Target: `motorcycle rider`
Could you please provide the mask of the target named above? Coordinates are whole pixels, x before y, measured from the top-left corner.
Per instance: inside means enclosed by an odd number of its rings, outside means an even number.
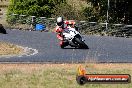
[[[75,21],[66,21],[68,20],[64,21],[63,17],[58,17],[57,20],[57,25],[55,29],[55,30],[57,33],[57,37],[60,41],[60,45],[62,49],[63,48],[68,45],[68,42],[64,40],[63,34],[62,33],[64,29],[65,29],[70,25],[72,27],[76,26],[75,25]]]

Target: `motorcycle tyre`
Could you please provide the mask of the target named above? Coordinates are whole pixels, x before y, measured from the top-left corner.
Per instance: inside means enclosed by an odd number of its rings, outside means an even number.
[[[89,48],[84,42],[79,39],[81,38],[76,38],[75,41],[80,45],[78,47],[82,49],[89,49]]]
[[[87,81],[86,76],[85,78],[82,74],[81,76],[77,76],[76,79],[77,83],[81,85],[82,85],[86,84]]]

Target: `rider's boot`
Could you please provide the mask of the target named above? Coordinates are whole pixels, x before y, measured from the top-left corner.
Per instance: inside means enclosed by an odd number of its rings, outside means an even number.
[[[66,41],[60,41],[60,47],[63,48],[67,46],[68,46],[69,43]]]

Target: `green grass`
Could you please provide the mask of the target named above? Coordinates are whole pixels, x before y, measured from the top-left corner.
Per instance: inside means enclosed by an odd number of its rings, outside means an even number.
[[[35,64],[37,65],[31,64],[9,64],[3,65],[5,64],[0,64],[0,88],[83,88],[81,87],[86,88],[132,88],[132,84],[131,83],[129,84],[86,84],[82,86],[81,86],[77,84],[75,78],[76,80],[77,69],[79,65],[80,64]],[[132,76],[132,68],[132,64],[87,64],[87,73],[91,73],[110,74],[131,74]]]

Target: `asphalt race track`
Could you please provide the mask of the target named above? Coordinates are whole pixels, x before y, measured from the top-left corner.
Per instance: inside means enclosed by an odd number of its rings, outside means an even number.
[[[20,62],[24,63],[26,62],[30,63],[35,62],[40,62],[62,63],[69,63],[88,62],[105,62],[109,63],[110,62],[114,62],[131,63],[132,61],[132,38],[121,38],[117,37],[99,36],[84,36],[86,44],[88,45],[90,49],[76,49],[68,47],[67,49],[61,49],[58,45],[58,41],[55,33],[44,32],[34,31],[29,31],[11,30],[7,30],[7,33],[9,34],[0,34],[0,41],[4,41],[8,42],[22,46],[32,48],[38,50],[38,53],[34,55],[29,56],[23,55],[22,57],[18,57],[18,56],[8,58],[4,57],[5,58],[1,57],[0,60],[0,62]]]

